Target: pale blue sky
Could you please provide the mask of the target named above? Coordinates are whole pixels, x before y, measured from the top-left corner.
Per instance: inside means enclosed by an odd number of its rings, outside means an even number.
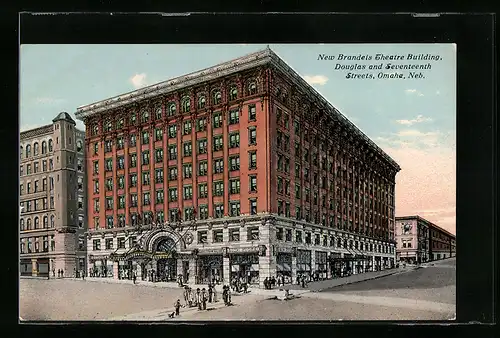
[[[400,44],[384,45],[354,44],[276,45],[270,44],[271,49],[301,75],[308,79],[318,91],[366,134],[393,157],[398,157],[395,152],[405,147],[427,153],[431,150],[441,154],[452,152],[454,162],[456,113],[456,49],[454,44]],[[22,45],[20,53],[20,123],[22,129],[51,123],[51,119],[64,110],[73,115],[77,107],[134,90],[134,75],[136,85],[152,84],[217,64],[265,48],[267,45],[163,45]],[[425,79],[385,80],[345,79],[346,72],[333,70],[337,61],[318,61],[318,54],[336,55],[340,53],[351,55],[380,53],[389,54],[428,53],[442,57],[441,62],[430,61],[432,69],[424,72]],[[382,61],[346,61],[342,64],[378,64]],[[392,63],[428,63],[424,61],[405,62]],[[77,126],[84,128],[80,121]]]

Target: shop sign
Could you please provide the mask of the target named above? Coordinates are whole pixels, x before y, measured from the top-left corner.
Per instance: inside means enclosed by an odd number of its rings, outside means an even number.
[[[232,265],[237,264],[257,264],[259,263],[259,259],[257,255],[253,254],[248,254],[250,255],[232,255],[231,258],[231,263]]]

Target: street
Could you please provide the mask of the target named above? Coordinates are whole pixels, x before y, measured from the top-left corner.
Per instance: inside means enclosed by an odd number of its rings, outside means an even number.
[[[340,286],[320,292],[302,291],[298,298],[287,301],[272,299],[273,295],[281,295],[283,291],[253,290],[249,294],[239,295],[233,294],[232,301],[234,306],[226,307],[221,303],[208,304],[208,312],[182,308],[180,316],[172,319],[167,316],[173,311],[173,304],[178,299],[182,299],[182,289],[176,288],[76,280],[60,280],[20,279],[20,316],[25,320],[132,320],[136,321],[153,320],[357,320],[444,320],[451,319],[455,313],[455,269],[450,264],[441,266],[431,266],[353,284]]]

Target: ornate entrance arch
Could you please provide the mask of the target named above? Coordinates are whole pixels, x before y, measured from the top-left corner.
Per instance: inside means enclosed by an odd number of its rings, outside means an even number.
[[[175,252],[179,252],[184,251],[186,247],[185,242],[181,235],[173,231],[162,229],[151,232],[144,240],[143,246],[146,251],[153,252],[160,251],[162,250],[158,250],[160,243],[166,243],[163,245],[168,245],[173,248]]]
[[[168,253],[177,251],[176,250],[176,244],[174,240],[172,238],[168,237],[164,237],[159,239],[156,243],[154,250],[154,252],[164,252]]]

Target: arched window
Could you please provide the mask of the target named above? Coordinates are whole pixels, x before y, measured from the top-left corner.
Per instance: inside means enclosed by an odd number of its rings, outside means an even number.
[[[168,112],[168,116],[174,116],[176,113],[176,104],[174,103],[170,103],[169,105]]]
[[[159,106],[156,108],[155,115],[155,119],[157,120],[161,120],[162,118],[162,108],[163,107]]]
[[[257,93],[257,87],[255,82],[251,82],[248,87],[249,95],[253,95]]]
[[[149,112],[146,110],[144,110],[141,115],[141,123],[145,123],[149,121]]]
[[[34,219],[34,225],[35,229],[39,229],[39,219],[40,218],[36,217]]]
[[[20,230],[22,231],[26,230],[24,228],[24,219],[20,219]]]
[[[53,228],[55,227],[55,219],[54,215],[51,215],[50,220],[50,227]]]
[[[205,96],[201,96],[198,101],[198,107],[199,109],[203,109],[205,107],[206,103],[206,101]]]
[[[43,219],[43,227],[44,229],[48,228],[48,216],[44,216]]]
[[[24,150],[23,146],[20,146],[20,159],[22,159],[24,155]]]
[[[31,145],[27,144],[29,145],[26,145],[25,152],[26,150],[26,155],[25,157],[27,158],[31,156]]]
[[[229,100],[231,101],[236,100],[238,95],[238,91],[236,87],[232,87],[229,92]]]
[[[213,96],[213,101],[214,105],[217,105],[221,103],[221,95],[220,91],[214,91]]]
[[[48,151],[51,152],[53,151],[53,143],[52,139],[49,139],[48,144]]]
[[[184,112],[185,113],[190,111],[190,101],[189,97],[186,97],[182,99],[182,112]]]
[[[99,130],[99,128],[97,124],[94,124],[92,127],[92,135],[94,135],[94,136],[98,134]]]
[[[136,123],[136,114],[134,113],[132,113],[129,118],[129,124],[131,125],[135,125]]]
[[[112,130],[112,122],[113,121],[109,120],[107,121],[106,122],[105,127],[105,131],[107,132],[111,132]]]
[[[81,140],[77,140],[77,144],[76,142],[77,147],[77,151],[80,152],[81,152],[83,148],[83,144]]]
[[[32,223],[30,218],[28,218],[26,223],[27,223],[26,231],[27,230],[32,230]]]
[[[41,147],[42,154],[46,154],[47,152],[47,145],[46,141],[43,141],[42,144],[42,149]]]
[[[34,144],[34,148],[33,153],[34,151],[34,156],[40,155],[39,154],[39,145],[36,141]]]

